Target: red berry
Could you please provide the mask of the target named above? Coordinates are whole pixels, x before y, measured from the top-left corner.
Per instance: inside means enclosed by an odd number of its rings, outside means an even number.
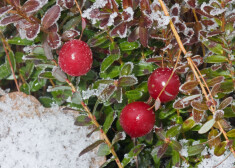
[[[140,137],[145,135],[151,131],[154,125],[155,121],[155,115],[152,109],[151,110],[147,110],[151,107],[149,105],[143,102],[135,102],[128,104],[122,111],[120,117],[120,123],[125,132],[132,137]]]
[[[91,68],[93,60],[92,56],[92,52],[89,46],[85,42],[78,40],[74,39],[65,43],[62,47],[59,54],[59,65],[63,71],[72,76],[78,76],[85,75]]]
[[[158,96],[161,91],[164,87],[168,80],[173,70],[169,68],[158,68],[151,74],[148,80],[148,89],[150,96],[154,98],[155,99],[157,99]],[[159,98],[161,102],[167,102],[175,99],[179,91],[180,83],[179,76],[174,73],[171,79],[163,92]]]

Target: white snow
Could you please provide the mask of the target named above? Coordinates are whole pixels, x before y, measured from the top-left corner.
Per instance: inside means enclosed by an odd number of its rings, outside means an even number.
[[[188,157],[188,144],[187,146],[188,140],[184,139],[182,139],[179,141],[182,146],[182,148],[180,152],[178,152],[182,155],[180,156]]]
[[[58,106],[48,109],[42,107],[36,99],[21,93],[22,94],[12,94],[16,97],[12,99],[7,95],[0,98],[0,167],[5,168],[21,168],[25,167],[30,168],[52,168],[56,167],[65,168],[73,168],[82,167],[87,168],[91,166],[93,167],[99,167],[94,161],[100,162],[105,161],[100,157],[96,156],[95,152],[90,152],[85,154],[80,157],[78,155],[83,149],[94,142],[99,139],[99,132],[94,133],[90,139],[85,136],[91,131],[86,127],[79,127],[74,125],[75,118],[73,113],[71,111],[63,112]]]

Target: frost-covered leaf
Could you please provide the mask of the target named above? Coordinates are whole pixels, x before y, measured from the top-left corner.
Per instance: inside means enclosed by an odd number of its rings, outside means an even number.
[[[59,67],[55,66],[54,67],[52,71],[52,75],[59,81],[62,82],[66,82],[67,76],[66,75]]]
[[[64,32],[63,31],[62,37],[61,37],[63,41],[68,41],[73,39],[79,35],[81,34],[76,30],[68,30]]]
[[[55,32],[52,32],[48,34],[47,37],[47,42],[49,46],[53,49],[56,49],[61,46],[61,38],[59,34]]]
[[[132,73],[134,66],[132,62],[128,62],[126,63],[125,63],[121,69],[120,74],[120,76],[130,75]]]
[[[180,12],[180,7],[178,3],[176,3],[171,7],[170,12],[171,16],[179,16]]]
[[[224,82],[225,77],[223,76],[218,76],[212,79],[207,81],[207,85],[210,87],[215,85],[216,84]]]
[[[144,149],[145,145],[146,144],[138,144],[138,145],[131,149],[131,151],[127,154],[124,155],[124,158],[121,163],[124,168],[135,156],[136,156]]]
[[[188,107],[190,105],[191,101],[196,100],[200,100],[202,99],[202,95],[200,94],[195,95],[189,96],[175,100],[174,104],[173,102],[173,107],[176,109],[182,109]]]
[[[219,83],[217,83],[212,87],[211,92],[211,96],[215,96],[220,90],[221,84]]]
[[[129,35],[127,41],[130,42],[134,42],[138,40],[140,36],[139,35],[139,27],[138,27],[132,31]]]
[[[159,98],[159,96],[155,101],[154,105],[155,109],[156,112],[160,107],[161,103],[161,102]]]
[[[55,23],[46,30],[49,32],[58,32],[58,25],[59,24]]]
[[[74,124],[78,126],[88,126],[92,124],[92,122],[90,118],[86,115],[79,115],[76,119],[75,123]]]
[[[0,17],[12,9],[13,9],[13,7],[9,5],[8,6],[4,6],[0,8]]]
[[[200,111],[196,109],[193,108],[192,112],[194,121],[197,123],[199,123],[202,119],[204,117],[205,113],[204,111]]]
[[[105,111],[107,111],[108,115],[106,117],[105,121],[103,125],[103,129],[104,133],[107,133],[113,122],[116,117],[116,114],[113,109],[109,106],[107,107],[106,107]]]
[[[228,121],[224,119],[221,119],[217,122],[220,122],[220,124],[225,131],[229,131],[232,127],[230,123],[229,121],[228,123]],[[220,129],[220,127],[216,122],[214,125],[215,128]]]
[[[192,101],[191,104],[192,107],[197,110],[202,111],[208,110],[208,106],[206,104],[199,101]]]
[[[188,156],[192,156],[196,155],[201,154],[201,152],[205,149],[205,145],[201,144],[197,144],[197,145],[188,146]]]
[[[0,25],[3,26],[5,26],[12,23],[16,23],[18,21],[22,19],[22,17],[18,15],[12,15],[4,17],[0,20]]]
[[[123,132],[120,132],[116,133],[112,141],[112,145],[113,145],[117,142],[121,140],[125,140],[126,136],[126,134],[123,130]]]
[[[214,114],[213,113],[213,118],[216,122],[217,121],[221,120],[224,116],[224,111],[222,110],[216,110]]]
[[[166,138],[166,132],[161,128],[155,128],[155,132],[159,140],[160,140],[164,141]]]
[[[79,153],[79,157],[88,152],[92,150],[98,146],[105,141],[101,140],[97,140],[97,141],[87,147]]]
[[[24,4],[21,9],[25,12],[27,13],[31,13],[37,11],[41,8],[41,4],[40,1],[36,0],[27,0]]]
[[[216,156],[220,156],[223,155],[226,150],[227,143],[228,142],[224,141],[219,144],[220,145],[215,146],[214,153]]]
[[[53,25],[58,19],[59,19],[61,10],[59,5],[54,5],[54,6],[47,10],[47,11],[42,19],[42,26],[46,29]]]
[[[197,5],[197,1],[195,0],[185,0],[185,1],[187,4],[188,5],[192,8],[195,8]]]
[[[207,132],[212,128],[215,123],[215,121],[216,120],[212,119],[208,121],[204,124],[203,125],[198,132],[199,134],[203,134]]]
[[[95,34],[94,37],[90,38],[87,43],[90,47],[95,47],[99,46],[104,43],[108,41],[109,40],[105,31],[102,31],[102,32]]]
[[[149,46],[148,45],[148,29],[144,27],[140,27],[139,30],[140,43],[145,47]]]
[[[125,41],[121,43],[120,44],[120,49],[123,51],[131,51],[140,47],[140,44],[137,42],[129,42]]]
[[[155,68],[153,64],[143,61],[141,61],[137,64],[135,64],[133,71],[136,77],[137,76],[144,76],[150,74],[154,69]]]
[[[233,97],[228,97],[222,101],[218,108],[219,110],[223,110],[224,109],[232,103],[233,99]]]
[[[68,8],[72,8],[74,6],[75,2],[74,0],[64,0],[66,8],[67,7]]]
[[[157,150],[157,157],[160,158],[165,154],[168,148],[169,144],[168,143],[164,143],[164,144],[153,149],[154,151],[155,149],[155,153]]]
[[[191,56],[192,60],[196,66],[199,66],[203,64],[203,57],[200,56],[200,55],[196,55],[192,57]]]
[[[117,89],[114,85],[110,85],[108,86],[101,92],[99,96],[98,96],[100,101],[103,102],[109,101],[108,100],[113,94],[116,90]]]
[[[77,104],[81,104],[82,100],[82,97],[80,92],[79,91],[75,91],[77,92],[74,92],[71,98],[72,103]]]
[[[110,150],[107,144],[106,143],[102,143],[99,147],[97,154],[99,156],[105,156],[110,154]]]
[[[119,86],[124,87],[128,86],[132,86],[138,83],[138,80],[135,76],[131,75],[126,75],[128,76],[123,76],[119,78],[118,83]]]
[[[16,7],[19,7],[20,5],[20,0],[9,0],[10,4]]]
[[[44,40],[43,43],[43,47],[45,55],[46,56],[48,60],[53,60],[53,56],[51,48],[48,43],[47,40]]]
[[[40,24],[36,24],[38,23],[34,24],[28,24],[26,28],[25,26],[25,33],[26,39],[30,40],[34,40],[37,36],[40,31]],[[23,31],[20,31],[20,35],[22,36]]]
[[[126,22],[122,22],[116,26],[111,30],[110,35],[113,36],[119,36],[121,38],[125,38],[127,35],[127,23]]]
[[[179,90],[183,93],[187,92],[193,89],[199,84],[198,81],[188,81],[186,82],[180,86]]]

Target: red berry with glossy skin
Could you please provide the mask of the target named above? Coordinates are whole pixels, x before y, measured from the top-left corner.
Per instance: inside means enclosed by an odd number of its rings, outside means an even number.
[[[147,110],[151,107],[149,105],[143,102],[135,102],[128,104],[122,111],[120,117],[120,123],[125,132],[133,138],[136,137],[140,137],[145,135],[151,131],[154,125],[155,121],[155,115],[152,109],[151,110]]]
[[[174,69],[166,68],[158,68],[151,74],[148,80],[148,89],[149,93],[152,98],[157,99],[157,98],[159,94],[166,84],[173,70]],[[177,75],[174,73],[171,79],[163,92],[159,98],[161,102],[168,102],[175,99],[179,92],[180,82],[178,75]]]
[[[59,65],[63,71],[72,76],[81,76],[86,74],[91,68],[93,60],[92,53],[92,52],[89,46],[84,42],[80,40],[75,39],[65,43],[62,47],[59,53]]]

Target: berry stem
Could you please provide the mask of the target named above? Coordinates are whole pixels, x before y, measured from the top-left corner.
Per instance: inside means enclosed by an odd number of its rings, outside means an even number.
[[[187,61],[191,68],[199,83],[203,93],[204,94],[207,101],[209,101],[209,98],[207,93],[205,89],[195,68],[192,62],[193,62],[191,58],[190,57],[186,57]],[[178,33],[175,28],[173,23],[171,19],[170,22],[170,26],[175,37],[180,48],[186,56],[187,54],[187,52],[183,45],[183,44],[180,38]],[[227,142],[229,142],[229,140],[226,133],[223,128],[220,122],[218,121],[215,122],[217,123]],[[165,5],[163,1],[162,0],[158,0],[163,10],[165,15],[168,16],[169,16],[169,14]],[[209,108],[213,115],[215,112],[215,111],[212,106]],[[233,154],[235,158],[235,152],[233,148],[231,147],[230,146],[230,150]],[[207,85],[206,82],[205,85]]]
[[[76,7],[77,7],[81,16],[81,20],[83,21],[82,12],[80,7],[77,1],[78,0],[75,0]],[[81,40],[83,33],[84,29],[82,27],[82,31],[81,34],[79,38],[79,40]]]

